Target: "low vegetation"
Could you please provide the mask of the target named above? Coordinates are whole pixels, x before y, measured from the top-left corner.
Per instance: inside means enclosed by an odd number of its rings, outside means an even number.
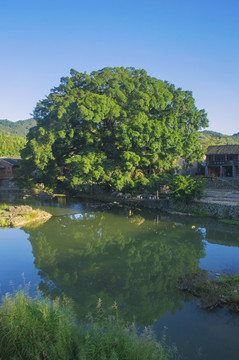
[[[0,226],[3,227],[17,227],[22,226],[29,223],[36,222],[43,222],[47,220],[52,216],[48,213],[44,211],[37,209],[32,209],[32,207],[28,206],[8,206],[5,204],[0,206]]]
[[[179,280],[179,289],[190,293],[199,298],[201,307],[211,309],[218,307],[225,307],[234,312],[239,313],[239,275],[232,275],[230,276],[217,274],[216,278],[210,278],[208,271],[200,271],[193,274],[189,274]]]
[[[166,360],[170,358],[170,350],[164,345],[156,341],[152,336],[152,332],[148,329],[140,336],[138,335],[135,327],[125,327],[118,318],[118,311],[116,303],[113,305],[108,316],[102,306],[100,298],[96,310],[96,317],[94,318],[92,314],[88,315],[85,321],[79,323],[75,320],[73,314],[68,312],[66,308],[61,308],[58,301],[50,303],[39,298],[31,298],[26,292],[21,291],[12,296],[8,294],[3,298],[0,308],[0,355],[2,359],[7,360],[13,359],[24,360],[75,360],[79,359],[84,360],[128,360],[152,360],[150,359]]]
[[[227,219],[221,219],[218,221],[225,224],[238,225],[239,225],[239,220]]]
[[[173,176],[170,186],[172,193],[172,198],[174,202],[178,202],[184,204],[189,204],[192,200],[197,199],[198,199],[202,196],[204,185],[204,179],[202,178],[191,178],[188,174],[188,176],[177,175],[179,176]]]
[[[20,156],[20,153],[26,144],[26,139],[27,138],[10,135],[5,134],[0,132],[0,157],[7,157]]]

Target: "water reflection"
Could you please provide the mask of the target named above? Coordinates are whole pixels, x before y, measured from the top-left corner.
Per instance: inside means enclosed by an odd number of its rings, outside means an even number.
[[[170,310],[173,313],[182,308],[182,302],[187,300],[184,295],[176,290],[176,282],[179,275],[186,271],[193,271],[198,269],[200,259],[205,255],[202,234],[191,226],[175,222],[162,221],[159,217],[152,220],[139,213],[133,214],[126,209],[119,211],[87,213],[83,211],[78,214],[67,216],[56,217],[35,229],[25,229],[32,245],[35,263],[41,277],[40,290],[44,293],[53,297],[63,293],[72,299],[76,305],[79,316],[84,315],[94,308],[98,298],[102,298],[106,306],[112,304],[115,299],[120,304],[123,315],[129,320],[135,320],[139,324],[148,325]]]

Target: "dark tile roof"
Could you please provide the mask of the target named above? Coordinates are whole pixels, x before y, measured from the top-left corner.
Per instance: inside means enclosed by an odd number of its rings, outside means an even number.
[[[6,162],[13,166],[17,166],[19,165],[19,161],[18,159],[4,158],[0,158],[0,165],[2,161]]]
[[[213,146],[209,146],[206,153],[208,155],[215,155],[219,154],[220,155],[235,154],[239,154],[239,145],[217,145]]]

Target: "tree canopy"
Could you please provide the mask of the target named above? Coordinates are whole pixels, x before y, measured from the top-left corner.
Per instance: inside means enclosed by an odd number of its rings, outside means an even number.
[[[52,187],[62,186],[78,190],[84,185],[99,184],[106,184],[118,190],[125,189],[132,189],[137,181],[146,182],[153,176],[161,175],[177,167],[177,160],[183,157],[188,165],[202,156],[202,151],[199,144],[197,131],[209,124],[205,111],[197,109],[191,91],[184,91],[167,82],[148,76],[145,70],[138,70],[134,68],[107,68],[87,74],[71,70],[71,77],[63,77],[59,86],[54,88],[46,98],[38,103],[34,112],[34,118],[37,122],[36,126],[30,129],[26,147],[22,153],[23,160],[23,171],[28,174],[28,181],[35,181],[32,172],[37,174],[37,180]]]

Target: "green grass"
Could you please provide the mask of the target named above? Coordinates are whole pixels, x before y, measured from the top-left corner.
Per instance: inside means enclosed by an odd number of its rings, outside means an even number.
[[[0,227],[4,227],[8,226],[8,222],[6,218],[0,218]],[[0,213],[1,215],[1,211],[0,209]]]
[[[224,282],[225,284],[225,282],[234,283],[239,283],[239,276],[238,274],[236,275],[226,276],[222,276],[220,279],[220,281]]]
[[[239,220],[225,219],[220,219],[219,222],[222,223],[235,225],[239,225]]]
[[[23,291],[19,291],[15,295],[11,296],[8,294],[4,297],[0,306],[0,358],[6,360],[78,360],[151,360],[155,359],[162,360],[169,360],[170,352],[166,346],[156,342],[152,335],[150,330],[146,329],[145,333],[141,336],[138,335],[135,327],[127,328],[118,320],[118,312],[116,303],[111,310],[111,315],[107,315],[99,300],[96,311],[95,319],[92,314],[89,314],[86,321],[80,323],[76,321],[72,315],[59,306],[59,301],[51,303],[38,298],[32,298]]]
[[[202,210],[190,210],[190,214],[191,213],[198,216],[203,216],[201,217],[207,216],[207,212]]]
[[[34,210],[30,211],[26,216],[26,221],[37,219],[39,216],[39,209],[38,211]]]
[[[0,204],[0,213],[4,211],[3,210],[9,206],[10,205],[4,204]]]

